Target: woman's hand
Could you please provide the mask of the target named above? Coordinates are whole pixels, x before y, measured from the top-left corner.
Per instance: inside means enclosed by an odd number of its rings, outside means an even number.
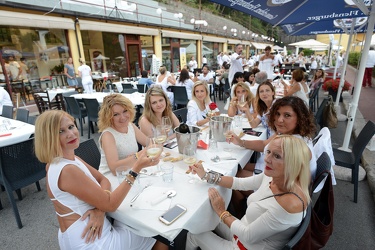
[[[227,138],[226,140],[228,143],[232,143],[236,145],[241,145],[242,143],[242,142],[241,138],[236,135],[233,131],[229,131],[229,132],[231,136],[228,140]]]
[[[89,219],[88,223],[83,232],[81,236],[83,240],[86,236],[86,238],[85,242],[87,243],[94,242],[96,238],[100,238],[102,233],[102,229],[104,222],[105,216],[105,212],[102,211],[98,209],[93,209],[86,211],[82,217],[81,218],[82,221],[89,217]]]
[[[246,102],[246,104],[242,107],[239,105],[237,105],[238,110],[240,110],[242,112],[248,114],[246,113],[250,113],[250,108],[248,102]]]
[[[141,168],[157,165],[158,164],[160,160],[160,157],[162,150],[159,155],[155,157],[151,157],[153,158],[147,156],[147,148],[145,148],[137,153],[138,156],[137,165]]]
[[[206,171],[204,169],[202,164],[200,163],[196,163],[190,166],[189,167],[189,168],[193,174],[197,174],[201,179],[206,173]]]
[[[214,210],[218,215],[219,216],[226,210],[225,208],[225,204],[224,200],[219,193],[215,188],[209,188],[208,193],[209,197],[212,207]]]

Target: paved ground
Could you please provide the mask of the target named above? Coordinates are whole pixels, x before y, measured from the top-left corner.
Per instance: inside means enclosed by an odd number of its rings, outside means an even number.
[[[18,230],[12,210],[5,192],[0,192],[0,198],[4,207],[0,212],[0,249],[20,250],[27,249],[58,249],[57,237],[58,223],[51,203],[46,194],[45,187],[44,179],[41,181],[42,191],[37,193],[35,184],[21,190],[25,198],[21,201],[17,201],[18,208],[20,212],[21,219],[24,227]],[[347,250],[356,249],[373,249],[375,245],[375,239],[374,235],[375,229],[375,210],[374,197],[369,188],[368,180],[366,179],[359,183],[359,195],[357,204],[353,202],[353,185],[349,182],[338,180],[338,184],[334,188],[335,198],[334,231],[327,245],[324,249],[343,249]],[[369,88],[362,91],[361,98],[361,102],[365,100],[368,108],[363,110],[359,107],[364,117],[368,117],[375,112],[371,111],[375,105],[374,100],[371,96],[374,89]],[[342,145],[343,135],[346,128],[346,122],[339,122],[338,128],[331,130],[332,136],[333,146],[338,147]],[[373,152],[366,151],[364,155],[369,168],[374,168]],[[365,120],[360,113],[357,116],[360,121],[357,126],[363,125]],[[87,127],[86,132],[81,139],[86,141],[87,137]],[[222,111],[223,102],[219,101],[219,107]],[[347,103],[350,97],[344,98],[344,103]],[[97,140],[99,134],[95,134],[93,139]]]

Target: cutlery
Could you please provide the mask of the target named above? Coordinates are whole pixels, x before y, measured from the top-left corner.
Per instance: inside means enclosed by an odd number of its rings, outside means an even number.
[[[144,186],[141,191],[132,198],[130,202],[131,203],[135,202],[136,200],[141,194],[144,190],[150,186],[152,185],[150,184],[148,184]]]
[[[161,202],[168,198],[171,198],[175,196],[176,195],[176,191],[174,190],[169,190],[159,197],[158,197],[150,203],[152,204],[150,205],[156,205]]]
[[[236,160],[236,158],[230,157],[220,157],[217,155],[212,158],[210,159],[214,162],[218,162],[222,160]]]

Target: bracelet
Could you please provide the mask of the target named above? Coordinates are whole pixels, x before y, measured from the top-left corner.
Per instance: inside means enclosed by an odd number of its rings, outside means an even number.
[[[250,124],[254,119],[254,117],[252,117],[251,121],[249,118],[248,121]]]
[[[124,180],[131,186],[133,185],[133,181],[132,183],[129,179],[125,178]]]
[[[223,211],[219,217],[220,217],[220,220],[222,220],[223,216],[230,214],[228,211],[224,211],[224,213]]]
[[[207,180],[208,180],[208,176],[209,176],[208,172],[205,172],[205,174],[201,179],[202,181]]]
[[[242,144],[241,147],[246,148],[245,145],[245,140],[241,140]]]
[[[104,190],[104,192],[106,192],[110,195],[111,195],[111,191],[109,190]]]
[[[129,175],[131,175],[134,179],[137,178],[138,174],[138,173],[132,170],[129,171]]]
[[[228,214],[226,214],[222,217],[221,221],[224,223],[226,222],[224,220],[229,217],[232,216],[228,211]]]
[[[133,155],[135,160],[138,160],[139,156],[138,158],[138,153],[137,152]]]

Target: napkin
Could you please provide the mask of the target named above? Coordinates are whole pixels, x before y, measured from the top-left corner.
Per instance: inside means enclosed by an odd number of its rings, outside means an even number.
[[[169,209],[170,207],[172,198],[168,198],[155,205],[151,205],[152,202],[169,191],[171,189],[160,187],[151,186],[148,188],[144,189],[144,190],[140,195],[135,202],[131,203],[131,207],[135,209],[157,210],[161,210],[165,211]]]

